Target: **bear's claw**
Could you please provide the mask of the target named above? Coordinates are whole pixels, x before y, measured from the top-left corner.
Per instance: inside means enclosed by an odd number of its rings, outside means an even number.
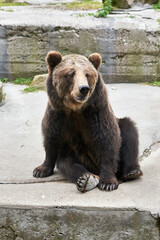
[[[99,189],[102,190],[108,191],[112,191],[117,189],[119,184],[116,178],[114,178],[106,181],[100,180],[100,182],[98,186]]]
[[[104,184],[106,183],[100,183],[98,187],[99,187],[100,190],[112,191],[117,189],[118,188],[118,184],[112,183]]]
[[[88,173],[90,174],[85,174],[78,178],[77,183],[77,189],[81,192],[85,192],[91,190],[96,187],[99,183],[99,177],[95,175]]]

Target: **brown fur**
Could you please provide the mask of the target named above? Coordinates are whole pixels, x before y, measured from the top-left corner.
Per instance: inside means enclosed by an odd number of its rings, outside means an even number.
[[[62,58],[60,54],[56,52],[50,52],[46,58],[49,68],[49,75],[47,81],[47,89],[49,100],[45,115],[42,122],[42,131],[44,139],[44,145],[46,153],[46,158],[43,164],[34,170],[33,176],[38,177],[45,177],[52,174],[55,164],[66,177],[73,182],[76,182],[79,177],[86,173],[90,173],[97,174],[100,178],[99,189],[113,190],[118,187],[117,175],[121,179],[125,173],[127,181],[127,175],[130,171],[135,170],[136,174],[139,170],[139,166],[137,161],[138,149],[138,134],[134,125],[130,119],[118,120],[115,116],[109,103],[107,91],[101,76],[98,71],[101,63],[101,58],[98,53],[92,54],[88,59],[80,55],[69,55]],[[129,158],[132,151],[135,155],[130,159],[126,159],[125,152],[122,148],[123,144],[131,152],[127,152],[127,157]],[[128,125],[129,134],[124,134]],[[131,151],[130,150],[130,145],[133,145]],[[131,136],[134,132],[133,140]],[[141,174],[137,174],[137,178]],[[127,146],[128,142],[129,148]]]

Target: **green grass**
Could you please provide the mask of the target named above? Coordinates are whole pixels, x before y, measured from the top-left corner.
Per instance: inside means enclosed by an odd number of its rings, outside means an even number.
[[[8,2],[10,1],[6,2],[3,2],[3,0],[0,0],[0,7],[7,6],[24,6],[29,5],[29,4],[25,2],[23,3],[18,3]]]
[[[31,78],[18,78],[11,82],[12,83],[22,85],[27,85],[29,86],[22,91],[22,92],[27,93],[32,92],[36,92],[40,90],[38,88],[34,86],[30,86],[31,83],[33,79]],[[4,79],[0,79],[0,81],[4,83],[8,83],[8,78],[2,78]]]
[[[30,85],[33,79],[31,78],[19,78],[13,81],[11,82],[15,84],[26,85]]]
[[[6,83],[8,82],[8,78],[2,78],[4,79],[0,79],[1,82]]]
[[[38,88],[34,86],[30,86],[31,83],[33,79],[31,78],[19,78],[13,81],[12,82],[12,83],[22,85],[27,85],[29,86],[22,91],[24,93],[35,92],[39,90]]]
[[[147,85],[156,86],[160,87],[160,80],[158,81],[154,81],[149,83],[149,82],[146,83]]]
[[[39,89],[37,87],[33,86],[30,86],[26,88],[22,91],[25,93],[33,92],[37,92]]]
[[[160,10],[160,0],[157,2],[159,3],[153,4],[153,8],[156,10]]]
[[[68,9],[81,10],[88,10],[102,8],[102,3],[98,2],[99,1],[87,0],[78,0],[80,1],[76,1],[69,3],[62,3],[63,6],[66,6],[64,7]]]
[[[10,9],[8,10],[4,10],[7,12],[14,12],[14,11]]]

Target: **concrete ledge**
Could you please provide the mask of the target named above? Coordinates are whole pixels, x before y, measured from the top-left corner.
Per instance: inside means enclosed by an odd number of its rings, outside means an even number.
[[[2,17],[0,21],[0,49],[2,49],[0,56],[0,75],[3,77],[8,77],[10,80],[21,77],[34,77],[35,75],[47,72],[45,57],[48,51],[53,50],[57,50],[63,55],[74,53],[85,55],[87,57],[94,52],[98,52],[101,54],[103,61],[101,72],[106,83],[121,82],[145,82],[160,79],[160,43],[159,18],[159,12],[152,9],[147,9],[142,11],[124,12],[120,14],[112,14],[107,18],[96,18],[88,15],[88,11],[83,11],[84,17],[77,17],[77,14],[82,14],[82,11],[62,11],[56,10],[51,6],[46,6],[40,7],[31,5],[22,7],[12,7],[13,11],[11,13],[3,11],[1,13]],[[4,10],[10,9],[10,7],[5,7]]]
[[[116,240],[118,239],[129,240],[135,239],[142,240],[146,239],[159,240],[159,225],[158,220],[153,217],[149,212],[140,212],[134,209],[130,210],[106,209],[73,208],[62,208],[58,207],[44,208],[12,208],[0,207],[0,233],[1,239],[11,240],[14,239],[20,240],[24,239],[31,240],[40,240],[44,239],[51,240],[62,240],[66,239],[85,240],[83,239],[91,240],[95,239],[104,240]]]

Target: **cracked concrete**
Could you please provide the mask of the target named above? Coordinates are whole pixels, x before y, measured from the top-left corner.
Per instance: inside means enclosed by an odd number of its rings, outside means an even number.
[[[13,227],[7,226],[0,226],[0,239],[3,240],[15,240],[15,239],[18,240],[18,239],[15,238],[17,237],[17,234],[15,234],[15,231],[11,228]]]
[[[160,141],[159,141],[157,142],[156,142],[152,144],[147,148],[143,151],[143,153],[139,158],[140,161],[144,160],[144,159],[150,155],[153,151],[155,151],[160,148]]]

